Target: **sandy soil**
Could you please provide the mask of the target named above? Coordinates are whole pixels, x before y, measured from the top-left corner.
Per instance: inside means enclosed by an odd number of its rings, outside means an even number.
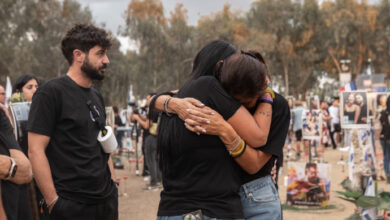
[[[125,170],[117,170],[116,175],[119,177],[128,176],[128,180],[122,181],[119,191],[120,195],[119,200],[119,220],[152,220],[156,219],[157,210],[160,197],[160,190],[156,190],[148,191],[143,189],[147,182],[140,176],[136,175],[135,163],[134,160],[130,162],[124,160],[125,166]],[[331,149],[326,149],[324,156],[324,162],[328,162],[332,165],[331,174],[331,197],[328,205],[334,205],[334,209],[322,210],[305,210],[305,208],[301,208],[297,211],[293,210],[283,210],[283,215],[285,220],[314,220],[343,220],[352,214],[354,210],[354,205],[343,200],[337,197],[337,193],[334,191],[343,191],[340,183],[348,174],[348,167],[336,163],[342,158],[347,159],[347,153]],[[284,177],[286,174],[286,164],[283,168],[279,177],[279,192],[282,204],[286,202],[286,190],[284,184]],[[378,181],[378,189],[385,189],[386,191],[390,191],[390,184],[386,184],[385,181]],[[376,160],[382,160],[382,156],[378,156]],[[140,163],[140,170],[142,170],[142,163]]]

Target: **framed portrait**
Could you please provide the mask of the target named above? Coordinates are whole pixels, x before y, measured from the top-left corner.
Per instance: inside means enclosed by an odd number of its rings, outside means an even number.
[[[287,204],[290,205],[320,206],[322,207],[327,206],[330,196],[330,190],[331,182],[330,178],[331,166],[330,164],[320,163],[289,162],[288,162],[287,167]]]
[[[390,94],[390,93],[384,92],[380,92],[376,93],[373,94],[376,94],[375,105],[375,112],[379,114],[381,112],[386,109],[386,105],[387,99]]]
[[[307,106],[309,110],[318,109],[320,109],[320,101],[318,96],[310,96],[307,100]]]
[[[304,140],[320,140],[321,136],[322,124],[322,115],[321,110],[311,110],[313,111],[308,110],[304,110],[302,114],[302,135]]]
[[[348,92],[341,92],[340,113],[341,117],[340,118],[342,128],[369,128],[368,109],[368,102],[367,93],[362,91],[352,91]]]

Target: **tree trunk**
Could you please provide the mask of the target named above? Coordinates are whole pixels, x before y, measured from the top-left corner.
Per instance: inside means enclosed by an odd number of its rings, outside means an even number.
[[[288,70],[287,64],[284,59],[282,59],[282,63],[284,72],[285,86],[285,96],[288,96],[289,94],[289,85]]]
[[[328,54],[332,57],[331,58],[335,65],[337,69],[339,74],[340,74],[342,73],[341,68],[339,62],[334,56],[332,52],[328,50]]]

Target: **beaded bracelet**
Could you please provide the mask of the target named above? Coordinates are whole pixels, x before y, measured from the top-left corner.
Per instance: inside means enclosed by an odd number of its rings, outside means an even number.
[[[239,137],[238,141],[237,142],[232,148],[228,148],[227,150],[229,151],[229,154],[232,154],[240,145],[243,140]]]
[[[58,200],[59,196],[57,196],[48,204],[47,205],[48,209],[50,207]]]
[[[239,135],[235,136],[235,137],[231,143],[227,143],[224,145],[228,146],[233,144],[236,143],[237,138],[239,138]]]

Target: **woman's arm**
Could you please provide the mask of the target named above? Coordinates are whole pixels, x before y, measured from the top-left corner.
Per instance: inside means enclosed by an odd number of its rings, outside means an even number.
[[[249,113],[245,107],[241,106],[232,117],[229,118],[227,122],[229,123],[238,134],[241,137],[251,146],[254,146],[255,148],[264,146],[266,144],[269,132],[271,122],[272,112],[272,105],[268,103],[261,103],[253,116]],[[205,114],[202,112],[191,109],[186,110],[191,115],[185,121],[188,125],[193,127],[193,131],[197,133],[213,134],[217,135],[221,137],[218,133],[221,129],[221,124],[225,121],[219,113],[212,109],[208,107],[203,108],[208,110],[213,114]],[[226,136],[225,138],[232,140],[235,136]],[[202,119],[206,119],[206,124],[201,121]]]
[[[255,147],[255,148],[264,146],[266,144],[270,128],[272,116],[272,105],[268,103],[262,103],[258,105],[258,106],[253,116],[242,106],[232,117],[228,119],[228,123],[231,124],[235,131],[251,146]]]
[[[272,105],[268,103],[261,103],[257,108],[253,116],[242,106],[228,121],[239,134],[250,146],[259,147],[263,146],[266,144],[271,123],[272,113]],[[206,108],[204,104],[193,98],[171,98],[167,103],[167,109],[170,113],[177,114],[182,120],[191,119],[199,124],[198,125],[196,133],[204,133],[201,127],[211,121],[209,117],[212,113],[209,108]],[[157,110],[164,111],[164,105],[167,99],[172,96],[166,95],[162,95],[157,97],[153,107]],[[268,93],[263,94],[270,99],[271,95]]]
[[[218,113],[213,110],[213,114],[210,118],[210,123],[203,125],[202,124],[203,128],[196,122],[191,119],[186,119],[185,124],[186,128],[194,132],[198,133],[203,129],[202,133],[206,133],[212,135],[218,135],[225,145],[227,150],[232,149],[239,139],[245,139],[244,137],[240,137],[239,133],[237,132],[231,124],[224,120],[222,116]],[[252,174],[257,173],[268,161],[272,155],[253,148],[247,142],[247,146],[243,154],[235,159],[235,160],[247,173]],[[236,111],[235,115],[238,113]]]
[[[169,113],[176,114],[183,120],[189,118],[189,114],[186,109],[190,109],[202,112],[205,114],[211,114],[209,111],[204,109],[204,104],[198,100],[193,98],[180,98],[172,97],[168,95],[162,95],[157,97],[153,109],[162,112],[164,112],[164,106],[165,102],[168,98],[172,98],[168,101],[167,105],[167,109]],[[206,124],[206,120],[203,119],[202,122]]]
[[[132,114],[131,118],[132,120],[136,120],[144,129],[149,129],[149,120],[147,117],[145,120],[142,118],[141,117],[139,114]]]

